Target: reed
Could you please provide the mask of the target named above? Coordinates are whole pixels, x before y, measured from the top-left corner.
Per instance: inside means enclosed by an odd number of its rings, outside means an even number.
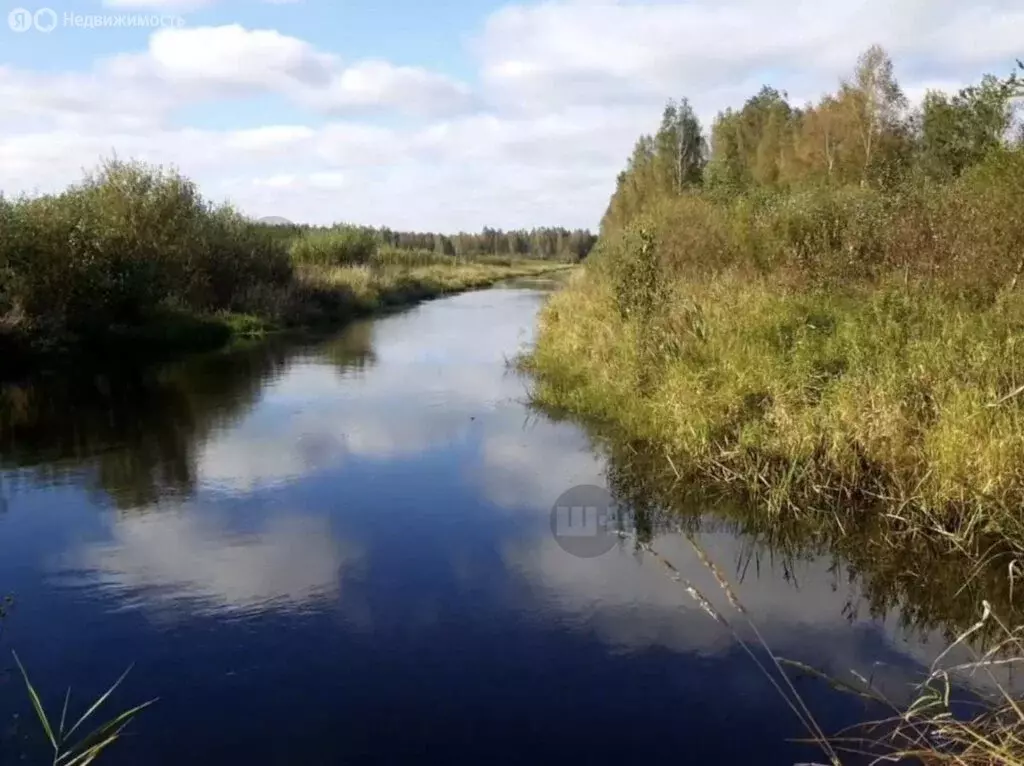
[[[18,655],[14,652],[14,658],[23,680],[35,714],[53,751],[52,766],[88,766],[117,741],[127,726],[144,710],[155,703],[155,699],[125,710],[76,739],[75,735],[93,718],[126,678],[131,669],[126,670],[105,692],[96,699],[73,724],[68,717],[71,693],[70,687],[66,692],[59,720],[55,720],[47,713],[40,697]]]
[[[775,654],[740,599],[736,589],[691,533],[683,532],[700,563],[708,570],[725,597],[731,613],[719,608],[679,571],[669,559],[657,551],[649,536],[621,531],[620,535],[634,539],[637,550],[657,562],[707,616],[726,629],[792,712],[807,733],[806,742],[816,745],[829,766],[839,766],[851,757],[874,764],[909,762],[963,766],[1020,766],[1024,761],[1024,700],[1007,685],[999,671],[1018,664],[1024,656],[1024,629],[1008,627],[993,611],[988,601],[982,601],[982,614],[976,622],[957,636],[929,667],[926,675],[913,687],[909,703],[901,704],[890,699],[870,679],[853,672],[853,682],[833,677],[807,665]],[[810,676],[826,683],[841,693],[856,695],[877,709],[891,711],[888,716],[857,724],[835,733],[825,732],[794,682],[800,676]],[[965,717],[954,712],[955,679],[981,675],[991,682],[990,691],[973,694],[969,703],[975,714]],[[970,658],[963,663],[946,661],[956,648],[966,649]],[[985,632],[994,637],[980,650],[973,640]],[[736,624],[739,619],[755,638],[749,641]]]

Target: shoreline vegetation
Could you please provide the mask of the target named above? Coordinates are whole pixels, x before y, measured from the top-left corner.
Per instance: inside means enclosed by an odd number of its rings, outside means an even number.
[[[110,359],[123,355],[163,355],[217,348],[237,338],[338,326],[351,319],[446,294],[487,286],[508,278],[537,276],[569,268],[587,255],[595,239],[589,232],[558,229],[445,235],[400,232],[347,225],[319,227],[253,222],[226,205],[208,203],[193,183],[176,172],[115,159],[60,194],[10,200],[0,196],[0,356],[5,360],[0,375],[22,373],[38,367],[74,360]]]
[[[919,107],[909,108],[886,52],[876,46],[863,54],[836,92],[798,109],[768,86],[738,108],[720,112],[707,137],[687,100],[667,105],[657,134],[639,138],[602,220],[600,238],[585,267],[543,310],[536,346],[521,364],[535,375],[534,399],[542,408],[582,418],[664,460],[678,487],[699,486],[742,497],[767,523],[815,525],[840,538],[869,523],[882,550],[943,550],[962,575],[961,591],[975,595],[978,620],[957,638],[986,641],[974,672],[1024,657],[1020,626],[989,610],[1006,600],[977,590],[992,574],[1011,590],[1024,571],[1024,197],[1024,131],[1015,109],[1024,93],[1019,76],[988,77],[956,94],[929,93]],[[1024,764],[1024,709],[1018,696],[1005,691],[974,720],[954,717],[940,693],[908,712],[888,730],[891,750],[928,762]],[[935,693],[935,676],[922,686],[922,695]]]

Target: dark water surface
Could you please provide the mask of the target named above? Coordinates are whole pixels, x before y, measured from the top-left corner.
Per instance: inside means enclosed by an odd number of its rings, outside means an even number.
[[[542,291],[504,288],[452,297],[362,324],[318,343],[267,343],[148,370],[56,378],[4,389],[0,440],[0,590],[18,595],[0,651],[16,648],[48,703],[59,712],[63,688],[70,683],[81,701],[100,692],[130,663],[136,664],[116,702],[125,705],[159,696],[101,764],[634,763],[656,758],[688,763],[787,764],[816,757],[814,751],[785,741],[805,732],[730,633],[702,612],[660,565],[625,542],[598,559],[575,558],[552,538],[548,515],[559,494],[578,484],[606,484],[606,460],[577,425],[552,422],[524,405],[527,381],[506,368],[506,360],[529,342]],[[864,602],[861,581],[828,554],[787,556],[711,518],[698,539],[731,578],[774,652],[841,674],[857,668],[899,693],[944,646],[938,631],[910,629],[897,610]],[[42,763],[45,750],[16,677],[0,682],[2,756]],[[800,686],[826,729],[863,718],[861,703],[807,680]],[[655,545],[718,604],[715,585],[683,538],[667,533]]]

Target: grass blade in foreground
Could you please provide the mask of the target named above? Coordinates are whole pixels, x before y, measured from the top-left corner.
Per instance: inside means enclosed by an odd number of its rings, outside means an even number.
[[[142,711],[154,703],[155,699],[129,709],[97,727],[94,731],[76,743],[69,744],[70,738],[81,725],[94,715],[120,685],[131,669],[126,670],[113,685],[92,704],[65,736],[64,729],[70,690],[66,693],[60,726],[56,735],[40,698],[17,654],[12,652],[22,676],[35,712],[54,751],[53,766],[85,766],[93,761],[110,745],[117,740],[127,725]]]

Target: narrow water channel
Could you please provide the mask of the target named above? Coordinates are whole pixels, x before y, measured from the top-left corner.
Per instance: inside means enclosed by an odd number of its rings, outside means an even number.
[[[530,339],[543,290],[507,287],[455,296],[361,324],[318,342],[269,342],[146,370],[125,369],[50,378],[3,389],[0,441],[0,591],[17,594],[0,652],[18,651],[48,703],[58,710],[68,683],[82,703],[135,663],[115,702],[126,705],[159,696],[103,761],[110,764],[504,764],[676,762],[786,764],[815,759],[815,750],[787,741],[807,734],[729,630],[706,615],[664,568],[625,539],[600,556],[585,559],[566,551],[552,535],[551,509],[563,492],[579,485],[608,486],[607,456],[577,424],[552,421],[526,406],[528,382],[506,364]],[[824,547],[786,551],[724,519],[708,516],[699,526],[697,541],[730,578],[773,652],[839,675],[864,672],[899,696],[944,646],[942,622],[866,597],[864,580]],[[0,682],[0,755],[6,763],[47,752],[15,675]],[[823,726],[831,730],[864,717],[861,702],[809,680],[797,683]],[[716,603],[716,585],[684,537],[656,534],[655,546]]]

